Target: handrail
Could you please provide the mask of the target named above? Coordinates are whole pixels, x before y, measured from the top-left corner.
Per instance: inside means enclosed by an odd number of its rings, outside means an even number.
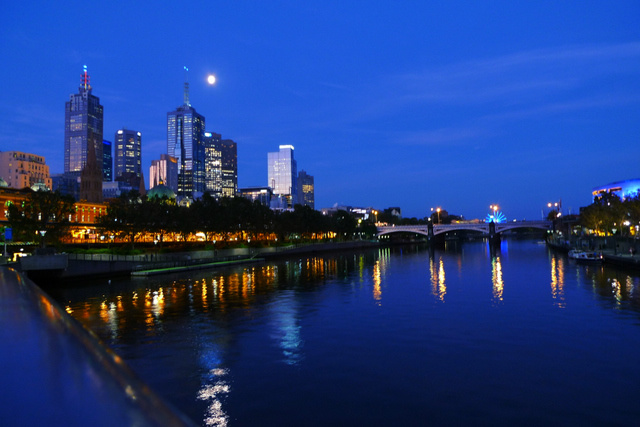
[[[0,353],[0,382],[2,389],[2,403],[0,407],[0,419],[4,425],[107,425],[174,426],[195,425],[191,421],[170,407],[136,376],[116,354],[102,345],[97,338],[73,319],[33,283],[11,268],[1,267],[0,272],[0,342],[2,346]]]

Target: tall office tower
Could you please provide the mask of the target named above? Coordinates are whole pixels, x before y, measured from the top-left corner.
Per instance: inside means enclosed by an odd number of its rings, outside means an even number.
[[[189,100],[189,86],[185,80],[184,93],[184,103],[174,111],[167,114],[167,150],[169,155],[178,158],[178,196],[195,198],[205,191],[205,157],[204,140],[205,118],[192,107]]]
[[[0,152],[0,177],[6,181],[9,187],[20,189],[37,185],[43,185],[50,189],[52,188],[52,180],[49,173],[49,168],[45,163],[45,158],[37,155],[15,151],[8,151],[6,152]]]
[[[237,182],[237,144],[232,140],[226,139],[221,141],[220,142],[220,146],[222,166],[221,177],[222,189],[221,189],[223,197],[235,197],[238,189]]]
[[[103,181],[108,182],[113,181],[113,168],[112,147],[112,142],[105,140],[103,140]]]
[[[137,131],[124,128],[117,131],[115,135],[115,141],[114,145],[115,149],[114,176],[116,180],[124,176],[131,177],[135,176],[138,181],[142,175],[141,158],[141,133]]]
[[[103,163],[103,107],[96,96],[92,95],[92,89],[89,83],[89,76],[85,65],[78,94],[70,94],[70,100],[65,105],[64,172],[78,176],[87,163],[87,158],[89,151],[88,146],[92,144],[96,162],[100,164],[100,170]]]
[[[279,152],[272,152],[268,153],[268,186],[272,189],[274,196],[282,196],[286,201],[287,208],[292,208],[297,202],[296,194],[297,188],[297,165],[294,159],[294,147],[290,145],[279,145]]]
[[[237,146],[235,142],[229,139],[221,140],[221,135],[216,133],[205,133],[206,171],[206,191],[216,198],[225,197],[235,197],[237,190]]]
[[[298,175],[297,184],[297,189],[298,203],[305,206],[308,206],[314,209],[314,177],[308,174],[303,170],[301,170]]]
[[[220,198],[222,194],[222,152],[220,148],[221,136],[220,134],[207,132],[204,139],[205,145],[205,191],[209,192],[214,198]]]
[[[177,158],[165,154],[161,154],[161,158],[158,160],[152,160],[150,170],[150,174],[149,189],[161,184],[164,184],[176,193],[177,193],[178,183],[178,173]]]

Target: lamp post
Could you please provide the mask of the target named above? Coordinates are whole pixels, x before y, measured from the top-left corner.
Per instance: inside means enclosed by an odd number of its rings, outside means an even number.
[[[493,222],[497,222],[497,210],[499,209],[498,205],[490,205],[490,209],[494,212],[493,213],[491,217],[493,220]]]
[[[435,208],[435,210],[437,214],[437,223],[440,224],[440,214],[441,208],[439,207],[437,208]],[[434,208],[431,208],[431,212],[433,213],[434,212]]]

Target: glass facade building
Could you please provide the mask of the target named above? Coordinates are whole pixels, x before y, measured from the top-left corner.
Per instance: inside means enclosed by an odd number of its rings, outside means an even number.
[[[221,135],[216,133],[205,133],[205,175],[206,173],[205,184],[206,192],[209,192],[213,197],[218,198],[222,196],[222,153],[220,147]]]
[[[138,179],[142,176],[141,155],[141,132],[125,129],[121,129],[116,132],[114,146],[115,150],[115,159],[114,172],[116,180],[124,175],[131,176],[135,175]]]
[[[205,149],[204,138],[205,120],[203,116],[197,113],[195,109],[186,103],[175,111],[167,113],[167,150],[169,155],[177,159],[178,171],[178,185],[177,192],[178,196],[194,198],[205,191]]]
[[[87,163],[88,143],[93,145],[97,163],[103,165],[103,108],[98,97],[92,95],[92,89],[89,83],[89,76],[85,67],[81,79],[81,83],[78,94],[71,94],[69,100],[65,104],[65,125],[64,148],[64,172],[79,175]]]
[[[113,169],[112,146],[112,142],[105,140],[103,142],[103,180],[106,182],[111,182],[113,179]]]
[[[221,160],[221,181],[222,187],[221,189],[223,197],[235,197],[238,189],[237,182],[237,144],[233,141],[229,139],[225,139],[220,142]]]
[[[308,174],[303,170],[301,170],[298,175],[297,184],[297,194],[298,198],[297,203],[302,205],[312,207],[310,208],[315,209],[314,204],[314,177]]]
[[[297,193],[297,164],[294,158],[294,147],[290,145],[279,145],[279,152],[272,152],[268,153],[268,185],[272,190],[274,196],[281,196],[286,199],[286,204],[288,208],[292,208],[297,202],[296,191]]]
[[[235,197],[237,190],[237,146],[235,142],[229,139],[222,140],[220,134],[214,133],[205,133],[205,168],[206,174],[205,183],[206,191],[216,198],[225,197]]]

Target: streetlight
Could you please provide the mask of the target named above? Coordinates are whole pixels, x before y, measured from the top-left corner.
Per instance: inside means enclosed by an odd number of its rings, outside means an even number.
[[[439,207],[437,208],[435,208],[435,210],[437,214],[437,222],[439,225],[440,221],[440,214],[441,208]],[[434,212],[434,208],[431,208],[431,212],[433,213]]]
[[[546,204],[550,210],[550,214],[551,212],[555,212],[554,218],[556,218],[560,216],[560,209],[561,205],[559,202],[555,202],[555,203],[550,202]]]
[[[497,223],[497,210],[499,209],[498,205],[490,205],[490,209],[493,211],[493,215],[491,217],[495,223],[496,221]]]

